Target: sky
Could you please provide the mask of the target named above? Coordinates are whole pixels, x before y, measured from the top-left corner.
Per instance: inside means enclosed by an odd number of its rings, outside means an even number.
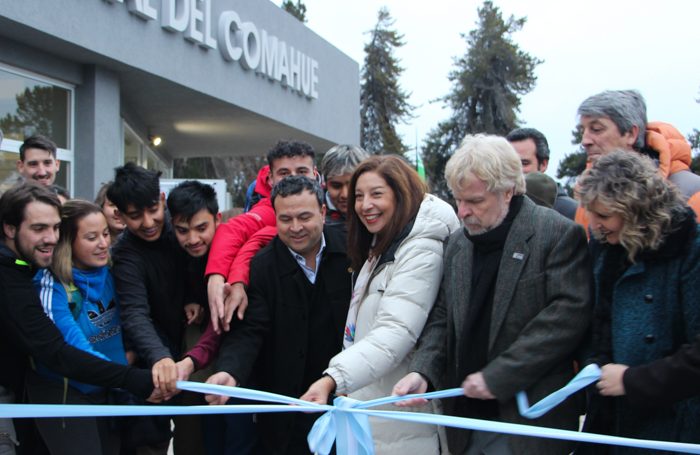
[[[512,36],[521,49],[544,61],[536,70],[537,82],[533,91],[523,97],[519,115],[521,125],[539,129],[547,136],[551,151],[551,158],[547,173],[554,177],[559,160],[577,148],[571,144],[571,132],[577,124],[576,109],[586,97],[608,89],[638,89],[646,99],[648,119],[672,123],[686,136],[695,128],[700,129],[700,105],[695,100],[700,98],[700,0],[670,0],[662,3],[645,0],[589,0],[583,1],[493,0],[505,16],[528,17],[524,28]],[[480,1],[434,0],[430,2],[401,0],[374,1],[370,0],[302,0],[307,7],[307,27],[362,65],[364,58],[363,48],[376,21],[379,8],[386,5],[395,21],[394,28],[404,35],[405,45],[395,52],[405,70],[400,81],[403,88],[411,94],[409,102],[415,106],[414,119],[398,128],[409,147],[420,146],[426,134],[442,120],[449,118],[451,111],[436,99],[448,93],[451,87],[447,77],[453,66],[454,58],[462,56],[467,52],[466,41],[461,37],[475,27]]]

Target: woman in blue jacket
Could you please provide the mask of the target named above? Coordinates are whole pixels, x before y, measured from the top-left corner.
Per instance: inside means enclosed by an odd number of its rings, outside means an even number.
[[[34,279],[45,312],[53,321],[62,333],[67,343],[103,359],[126,365],[126,359],[122,338],[118,306],[109,264],[110,230],[100,207],[87,201],[73,200],[66,202],[62,207],[60,238],[55,248],[51,268],[39,270]],[[82,418],[78,419],[37,419],[37,426],[52,455],[80,452],[94,454],[118,454],[120,444],[118,434],[110,425],[110,419]],[[54,373],[41,365],[36,365],[36,370],[27,377],[27,389],[30,402],[37,403],[103,404],[107,402],[107,389],[74,381]]]
[[[650,159],[634,153],[620,151],[609,154],[599,159],[590,171],[581,178],[578,189],[581,201],[588,213],[594,237],[591,242],[594,264],[596,296],[593,324],[593,357],[588,361],[602,366],[602,376],[597,385],[597,393],[591,400],[585,428],[590,431],[634,438],[700,443],[700,397],[680,397],[658,384],[684,382],[683,377],[671,382],[661,376],[675,373],[664,366],[663,358],[669,360],[688,346],[700,332],[700,238],[694,214],[674,187],[663,179]],[[610,448],[610,453],[640,453],[639,449],[618,448]]]

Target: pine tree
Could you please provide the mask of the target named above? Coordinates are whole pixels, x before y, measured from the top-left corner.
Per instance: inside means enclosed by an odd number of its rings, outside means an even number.
[[[556,175],[558,179],[565,179],[565,187],[571,196],[575,179],[585,170],[587,159],[587,155],[585,151],[581,146],[583,131],[581,126],[577,126],[572,132],[572,139],[571,144],[580,146],[577,149],[566,155],[562,161],[559,164]]]
[[[361,144],[368,152],[376,154],[391,153],[403,154],[407,148],[396,130],[396,125],[410,118],[413,107],[407,102],[409,95],[399,86],[399,79],[403,71],[398,59],[393,55],[394,50],[404,45],[403,36],[393,29],[394,21],[386,8],[382,7],[379,11],[377,23],[371,34],[370,42],[364,46],[365,60],[361,75]]]
[[[295,3],[291,0],[284,0],[280,7],[289,13],[303,23],[307,22],[306,13],[306,5],[300,0]]]
[[[512,35],[524,26],[526,19],[510,17],[504,21],[501,10],[488,0],[478,10],[477,27],[466,35],[461,35],[467,40],[468,50],[464,56],[456,60],[455,67],[448,77],[452,84],[452,92],[441,100],[452,109],[452,116],[447,120],[441,122],[429,133],[425,144],[423,156],[432,191],[445,199],[450,197],[443,175],[445,164],[466,134],[481,133],[504,135],[517,126],[517,114],[520,104],[520,97],[533,89],[536,82],[535,69],[542,61],[521,50],[512,40]]]
[[[692,152],[695,152],[692,161],[691,166],[691,170],[696,173],[700,175],[700,130],[696,128],[689,134],[687,138],[691,145]],[[700,104],[700,97],[695,101]]]

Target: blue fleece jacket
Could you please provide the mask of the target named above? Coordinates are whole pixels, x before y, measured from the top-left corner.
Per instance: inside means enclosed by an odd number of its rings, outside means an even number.
[[[79,313],[74,317],[70,307],[67,293],[63,284],[47,269],[40,269],[34,277],[34,284],[38,291],[45,312],[62,333],[67,343],[77,348],[104,359],[123,364],[127,364],[123,345],[118,305],[110,269],[106,266],[91,270],[79,270],[73,267],[73,279],[80,295],[81,307]],[[70,380],[69,384],[84,393],[92,393],[101,389],[98,387]],[[58,378],[62,377],[37,365],[38,370],[47,375]]]

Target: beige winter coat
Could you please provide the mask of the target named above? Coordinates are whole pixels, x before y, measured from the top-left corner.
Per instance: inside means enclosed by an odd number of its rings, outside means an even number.
[[[426,195],[408,235],[399,239],[381,259],[374,272],[358,311],[354,344],[331,359],[327,372],[337,383],[336,392],[363,401],[390,395],[395,384],[409,372],[408,367],[416,343],[422,331],[439,290],[443,266],[443,246],[449,235],[461,226],[451,206],[433,195]],[[438,431],[435,426],[370,418],[376,454],[400,454],[412,453],[426,455],[439,453]],[[433,406],[429,404],[409,411],[431,412]],[[386,409],[400,410],[390,404]]]

